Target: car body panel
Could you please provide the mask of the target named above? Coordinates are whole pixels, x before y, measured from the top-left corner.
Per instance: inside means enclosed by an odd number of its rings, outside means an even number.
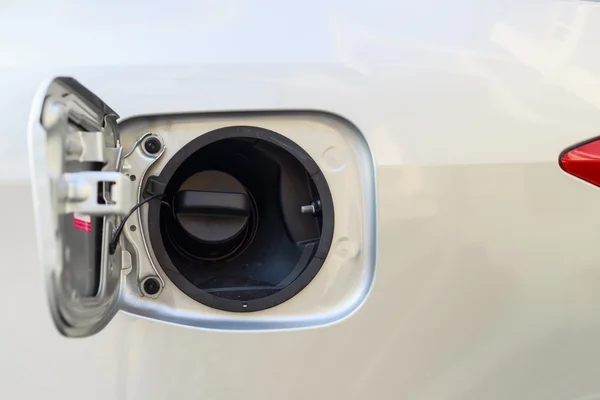
[[[2,390],[12,398],[223,399],[353,399],[376,398],[443,399],[600,399],[600,313],[600,229],[600,190],[565,174],[558,166],[558,156],[566,147],[600,134],[600,6],[597,2],[540,0],[499,2],[469,0],[420,2],[403,1],[362,3],[342,1],[258,4],[247,1],[201,2],[194,4],[45,2],[9,5],[0,16],[0,118],[3,122],[0,152],[0,238],[3,244],[1,305],[4,320],[0,345]],[[42,272],[38,267],[27,162],[26,122],[35,91],[44,80],[59,75],[76,77],[126,118],[142,114],[258,110],[316,110],[338,115],[353,123],[364,136],[375,162],[377,193],[377,237],[375,281],[363,306],[350,317],[329,327],[275,332],[225,332],[195,329],[151,321],[120,313],[100,334],[81,340],[63,338],[55,330],[47,309]]]

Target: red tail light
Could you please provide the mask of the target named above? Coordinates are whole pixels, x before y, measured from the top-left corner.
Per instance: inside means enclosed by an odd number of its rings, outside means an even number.
[[[563,152],[560,157],[559,164],[564,171],[581,179],[587,182],[600,187],[600,138],[596,138],[591,141],[577,145]]]

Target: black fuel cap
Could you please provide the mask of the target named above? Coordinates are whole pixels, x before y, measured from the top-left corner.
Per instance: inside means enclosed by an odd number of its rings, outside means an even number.
[[[204,171],[194,175],[183,184],[174,199],[174,213],[177,220],[183,229],[196,240],[208,244],[219,244],[231,241],[238,237],[247,227],[251,212],[251,204],[250,199],[243,185],[230,175],[219,171]]]

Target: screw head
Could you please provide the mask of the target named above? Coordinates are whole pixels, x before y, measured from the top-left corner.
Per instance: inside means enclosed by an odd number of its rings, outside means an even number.
[[[162,144],[160,140],[158,138],[154,137],[149,137],[144,143],[144,148],[146,152],[150,154],[154,154],[158,153],[161,149],[162,148]]]
[[[151,295],[155,295],[160,291],[160,287],[161,287],[160,283],[157,278],[151,277],[146,279],[145,279],[143,283],[143,290],[146,294]]]

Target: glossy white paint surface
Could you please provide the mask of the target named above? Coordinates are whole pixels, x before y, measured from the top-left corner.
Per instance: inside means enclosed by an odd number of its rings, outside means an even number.
[[[8,398],[229,399],[383,398],[434,399],[600,399],[600,250],[600,191],[564,175],[557,166],[558,153],[569,145],[600,133],[600,4],[584,1],[434,1],[428,2],[305,2],[294,4],[227,1],[185,4],[49,2],[4,4],[0,19],[0,118],[2,122],[0,226],[2,245],[0,383]],[[60,338],[49,317],[36,258],[28,183],[25,133],[31,98],[41,81],[56,75],[73,75],[126,117],[140,113],[261,109],[314,109],[337,113],[357,125],[371,147],[377,168],[378,228],[376,279],[370,296],[360,310],[342,323],[322,329],[268,333],[224,333],[183,328],[120,315],[100,335],[80,341]]]

